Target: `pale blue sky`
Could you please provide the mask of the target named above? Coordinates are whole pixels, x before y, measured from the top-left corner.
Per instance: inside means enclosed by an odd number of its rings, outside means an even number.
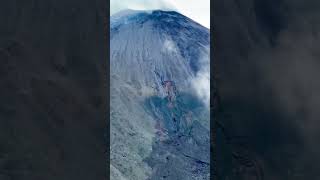
[[[168,10],[174,10],[179,12],[185,15],[199,23],[208,28],[210,27],[210,0],[111,0],[110,2],[111,12],[110,10],[111,15],[119,11],[124,9],[145,10],[159,9]]]

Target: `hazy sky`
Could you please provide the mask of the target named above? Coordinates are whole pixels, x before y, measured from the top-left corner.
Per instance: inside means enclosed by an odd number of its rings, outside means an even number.
[[[185,15],[199,23],[208,28],[210,27],[210,0],[112,0],[110,1],[111,11],[111,15],[119,11],[124,9],[145,10],[159,9],[168,10],[174,10],[179,12]]]

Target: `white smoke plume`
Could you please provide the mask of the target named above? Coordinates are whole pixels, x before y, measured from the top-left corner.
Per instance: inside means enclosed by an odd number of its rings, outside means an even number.
[[[171,40],[167,39],[166,39],[164,43],[163,48],[165,51],[171,52],[175,52],[176,54],[177,50],[178,52],[176,44]]]
[[[110,15],[112,15],[122,10],[128,9],[139,10],[152,10],[156,9],[167,10],[176,10],[175,5],[174,7],[173,3],[168,0],[111,0],[110,3]]]
[[[206,106],[207,107],[209,108],[210,102],[210,66],[209,55],[205,55],[207,56],[203,56],[200,60],[200,69],[197,73],[195,77],[191,81],[191,85],[197,95],[203,102]]]

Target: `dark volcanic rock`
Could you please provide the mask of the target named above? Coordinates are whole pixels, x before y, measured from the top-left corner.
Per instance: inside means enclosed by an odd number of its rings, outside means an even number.
[[[160,103],[152,98],[148,99],[148,103],[153,105],[160,113],[153,118],[157,119],[161,119],[164,125],[157,127],[158,132],[153,141],[152,150],[151,154],[144,160],[149,164],[152,169],[152,174],[150,180],[164,179],[171,180],[182,179],[189,180],[205,180],[210,179],[210,155],[209,151],[210,149],[209,132],[208,128],[203,126],[200,122],[196,120],[199,116],[195,109],[199,107],[202,109],[201,103],[198,103],[196,98],[188,101],[189,95],[182,96],[178,95],[174,107],[167,107],[167,103]],[[166,98],[159,101],[166,101]],[[169,113],[173,114],[168,116]],[[194,104],[198,104],[195,107]],[[174,123],[175,120],[178,123]]]
[[[18,180],[22,179],[33,180],[102,179],[106,178],[106,159],[104,153],[106,148],[103,136],[106,123],[106,98],[107,94],[106,79],[106,54],[107,50],[104,35],[103,17],[107,15],[107,3],[103,1],[51,1],[10,1],[2,2],[0,8],[0,88],[0,180]]]

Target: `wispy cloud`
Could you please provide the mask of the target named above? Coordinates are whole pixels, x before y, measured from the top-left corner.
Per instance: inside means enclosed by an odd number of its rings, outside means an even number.
[[[170,52],[177,52],[178,51],[177,48],[176,44],[171,40],[167,39],[166,39],[163,46],[164,50]]]
[[[196,0],[198,1],[192,0],[111,0],[110,3],[110,15],[112,15],[122,10],[128,9],[139,10],[152,10],[156,9],[167,10],[173,10],[181,13],[185,15],[199,23],[208,28],[210,28],[210,0]]]
[[[209,107],[210,101],[210,67],[209,54],[205,55],[200,59],[200,69],[197,73],[195,77],[196,78],[191,79],[191,85],[197,95],[203,102],[207,107]]]
[[[155,9],[170,10],[176,10],[175,6],[169,1],[167,0],[120,0],[111,0],[110,3],[110,15],[125,9],[142,10],[151,10]]]

